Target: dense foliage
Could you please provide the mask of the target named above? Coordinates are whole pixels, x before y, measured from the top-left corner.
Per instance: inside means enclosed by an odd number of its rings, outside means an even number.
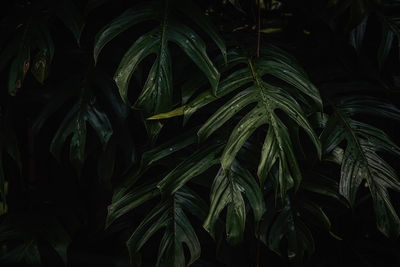
[[[120,0],[55,1],[54,0],[1,2],[0,77],[1,86],[0,109],[0,265],[15,264],[53,266],[293,266],[396,266],[400,264],[398,236],[400,232],[399,203],[400,180],[398,176],[400,151],[396,138],[399,134],[400,53],[400,0],[297,0],[211,1],[181,0],[128,1]]]

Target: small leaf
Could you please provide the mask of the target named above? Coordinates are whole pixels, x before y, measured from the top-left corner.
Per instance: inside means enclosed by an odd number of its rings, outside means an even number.
[[[147,120],[152,120],[165,119],[169,118],[183,115],[184,113],[185,106],[181,106],[181,107],[175,109],[171,111],[165,113],[161,113],[147,118]]]

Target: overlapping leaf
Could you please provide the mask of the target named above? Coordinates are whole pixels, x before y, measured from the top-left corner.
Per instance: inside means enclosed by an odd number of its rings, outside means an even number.
[[[154,54],[156,58],[150,70],[142,91],[135,103],[134,106],[140,109],[144,110],[146,116],[152,115],[171,110],[173,91],[170,51],[168,47],[169,42],[173,42],[180,47],[205,75],[208,79],[215,92],[218,85],[219,77],[219,73],[206,53],[206,46],[198,34],[192,29],[180,22],[175,20],[172,12],[174,8],[195,21],[200,27],[204,29],[220,48],[223,53],[225,53],[225,47],[223,42],[220,38],[211,24],[191,1],[166,0],[164,1],[149,1],[124,12],[121,16],[117,18],[99,32],[95,41],[94,55],[95,61],[103,47],[110,41],[122,32],[142,21],[155,20],[159,22],[159,26],[138,38],[125,54],[115,74],[114,78],[122,98],[125,102],[129,103],[128,96],[128,87],[132,74],[135,70],[147,56]]]
[[[341,166],[340,193],[353,205],[356,199],[358,188],[365,179],[372,197],[378,226],[381,232],[388,236],[397,236],[400,232],[400,220],[390,200],[389,193],[389,189],[400,191],[400,181],[395,170],[377,153],[380,152],[392,154],[400,156],[400,148],[381,130],[373,126],[353,119],[352,116],[356,114],[366,114],[376,116],[380,116],[393,119],[400,119],[400,111],[392,105],[371,97],[360,96],[343,98],[336,104],[334,104],[334,113],[329,120],[327,125],[322,135],[322,139],[325,153],[329,153],[346,141],[343,152],[340,157]]]
[[[258,222],[261,218],[265,211],[265,205],[261,190],[254,177],[245,169],[236,162],[232,166],[231,171],[226,171],[221,168],[215,178],[211,188],[210,197],[211,201],[209,213],[203,225],[205,229],[209,232],[211,236],[215,238],[215,225],[220,215],[224,208],[227,208],[226,223],[226,231],[228,243],[236,244],[242,240],[245,226],[246,214],[245,202],[242,196],[244,194],[253,210],[255,222]]]
[[[113,133],[113,129],[107,113],[100,108],[96,98],[93,94],[91,87],[87,83],[85,87],[78,89],[76,87],[80,86],[80,80],[73,79],[65,84],[66,88],[61,88],[52,98],[43,109],[40,115],[35,122],[33,126],[34,133],[37,133],[42,127],[46,121],[53,113],[59,109],[70,99],[77,96],[75,94],[80,94],[78,98],[62,121],[52,140],[50,147],[51,153],[59,160],[64,145],[68,137],[72,135],[69,152],[71,162],[78,171],[81,168],[85,160],[85,150],[87,135],[87,122],[94,129],[102,145],[105,146]]]
[[[184,107],[183,114],[189,116],[205,105],[239,88],[246,87],[218,109],[201,128],[198,133],[200,140],[204,140],[217,130],[226,122],[246,107],[255,105],[241,120],[232,131],[221,158],[221,165],[227,172],[235,157],[238,152],[250,135],[264,124],[269,126],[261,153],[261,158],[258,168],[258,176],[263,184],[274,163],[279,165],[279,184],[282,197],[291,187],[300,185],[301,173],[292,146],[292,141],[287,127],[275,111],[280,110],[287,114],[298,126],[302,127],[310,137],[319,152],[320,148],[319,140],[309,122],[303,109],[295,97],[308,103],[303,97],[303,94],[314,100],[318,106],[322,105],[318,91],[307,78],[303,70],[297,65],[293,59],[281,50],[271,46],[263,51],[263,57],[257,60],[253,60],[238,54],[232,53],[228,59],[228,66],[245,65],[245,67],[237,70],[221,81],[217,91],[217,97],[208,92],[202,93]],[[263,81],[263,75],[272,75],[290,85],[292,90],[286,90]]]
[[[182,149],[195,142],[195,137],[192,131],[191,135],[186,133],[156,148],[145,153],[142,158],[141,165],[137,171],[132,175],[127,177],[127,181],[115,191],[113,198],[112,203],[109,207],[107,219],[107,226],[123,215],[149,200],[161,194],[166,195],[170,195],[176,192],[190,180],[206,171],[210,168],[218,163],[218,159],[217,155],[221,152],[222,148],[221,144],[210,145],[209,147],[203,147],[185,159],[173,169],[158,182],[150,184],[137,188],[131,188],[137,180],[144,175],[148,168],[157,162]]]
[[[287,197],[284,206],[280,211],[272,208],[271,212],[267,215],[261,226],[262,240],[271,250],[292,262],[302,266],[304,255],[311,256],[315,250],[315,246],[313,237],[309,227],[304,219],[307,219],[313,223],[313,226],[317,225],[328,230],[330,229],[330,222],[328,218],[321,208],[316,205],[312,202],[307,202],[303,200],[299,203],[297,205]]]
[[[194,261],[200,257],[201,249],[199,241],[191,223],[185,213],[185,211],[189,212],[201,220],[205,218],[205,204],[194,192],[182,187],[178,191],[164,199],[148,213],[127,242],[128,249],[133,260],[135,256],[140,250],[150,237],[163,228],[165,228],[164,234],[160,243],[156,266],[170,266],[183,267],[191,265]],[[189,252],[189,257],[188,262],[185,261],[184,243]]]

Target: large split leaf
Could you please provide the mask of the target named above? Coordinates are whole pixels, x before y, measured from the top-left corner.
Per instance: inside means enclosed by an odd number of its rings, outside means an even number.
[[[170,266],[183,267],[191,265],[194,261],[200,257],[201,251],[200,243],[194,230],[188,218],[185,213],[186,210],[202,221],[205,216],[205,203],[192,191],[182,187],[180,190],[164,199],[155,207],[145,217],[127,242],[128,249],[133,260],[137,254],[150,237],[163,228],[165,229],[164,234],[161,240],[158,253],[156,266]],[[185,258],[184,245],[185,245],[189,253],[188,261],[186,262]]]
[[[149,116],[171,110],[172,106],[173,88],[172,83],[171,54],[168,46],[170,41],[179,46],[206,76],[215,92],[219,79],[219,72],[207,55],[205,44],[196,32],[181,22],[176,21],[173,11],[177,11],[195,21],[215,42],[225,54],[225,46],[212,25],[191,1],[166,0],[164,1],[149,1],[126,11],[99,32],[96,37],[94,51],[95,61],[104,46],[115,37],[129,28],[141,22],[151,20],[159,22],[157,27],[138,38],[125,54],[115,74],[114,78],[122,98],[125,102],[129,103],[128,96],[128,87],[132,74],[145,58],[152,54],[156,56],[140,95],[133,106],[137,108],[144,110],[145,116]]]
[[[246,216],[246,204],[241,194],[244,194],[253,210],[255,222],[259,221],[266,210],[264,201],[261,190],[254,177],[245,169],[235,162],[229,172],[221,168],[215,178],[211,188],[210,197],[211,201],[209,213],[203,225],[205,229],[209,232],[211,236],[215,238],[215,226],[220,214],[227,207],[226,224],[226,231],[228,243],[236,244],[242,240],[245,226]]]
[[[258,176],[263,184],[275,162],[279,167],[279,184],[282,197],[286,194],[287,190],[300,184],[301,176],[297,160],[292,147],[292,142],[287,126],[275,112],[281,110],[309,135],[319,154],[320,150],[319,140],[314,131],[297,99],[302,99],[308,103],[302,96],[305,95],[314,100],[318,106],[322,105],[318,91],[307,78],[303,70],[297,65],[293,59],[281,50],[274,47],[263,50],[263,55],[260,59],[254,60],[232,53],[228,59],[228,63],[232,66],[243,64],[243,68],[238,69],[221,81],[217,91],[217,96],[223,96],[237,89],[245,87],[216,111],[201,128],[198,133],[200,140],[204,140],[242,110],[247,107],[253,106],[241,120],[232,131],[221,158],[221,166],[228,171],[236,155],[250,135],[263,125],[268,125],[268,130],[261,153],[261,158],[258,168]],[[189,116],[203,106],[219,98],[208,92],[201,94],[184,107],[184,115]],[[266,82],[262,79],[266,74],[274,76],[287,84],[291,85],[290,91]]]
[[[400,156],[400,149],[396,144],[392,142],[388,135],[381,130],[371,125],[353,119],[352,116],[356,114],[365,114],[395,119],[400,119],[400,111],[392,105],[371,97],[360,96],[341,98],[334,106],[334,113],[330,118],[326,127],[322,135],[322,140],[324,147],[324,153],[330,153],[339,147],[343,146],[343,141],[345,141],[345,146],[339,149],[345,150],[340,154],[341,174],[340,184],[339,186],[340,192],[353,206],[356,199],[358,189],[365,179],[372,197],[379,230],[387,236],[397,236],[400,232],[400,220],[390,200],[388,189],[400,191],[400,182],[395,170],[377,153],[380,152],[392,154]]]

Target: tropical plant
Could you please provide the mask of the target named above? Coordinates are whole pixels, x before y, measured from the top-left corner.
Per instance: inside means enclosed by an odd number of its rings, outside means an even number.
[[[397,139],[399,118],[399,53],[395,48],[400,39],[398,1],[315,0],[304,3],[289,0],[219,1],[178,0],[128,1],[91,0],[82,2],[67,0],[57,2],[43,1],[21,1],[1,9],[0,80],[6,89],[1,91],[0,108],[0,264],[64,266],[88,265],[127,266],[300,266],[395,265],[400,263],[397,254],[400,223],[398,206],[400,185],[397,162],[400,152]]]

